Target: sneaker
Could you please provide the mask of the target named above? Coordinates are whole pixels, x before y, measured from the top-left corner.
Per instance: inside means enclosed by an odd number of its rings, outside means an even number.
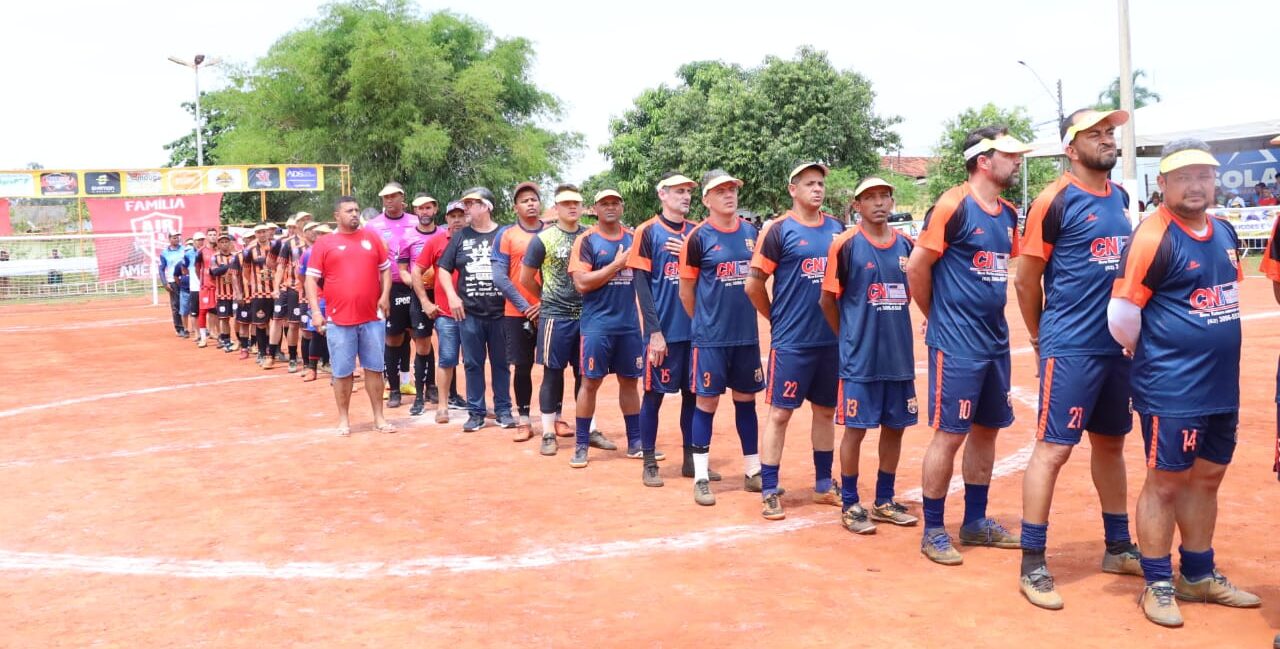
[[[681,469],[681,476],[687,478],[695,478],[695,472],[692,459],[692,453],[688,448],[684,448],[684,457]],[[721,481],[723,477],[719,473],[708,468],[708,476],[710,481]]]
[[[781,520],[786,518],[784,509],[781,505],[778,493],[772,493],[764,497],[762,508],[762,516],[768,520]]]
[[[463,426],[463,432],[474,432],[485,426],[485,421],[483,415],[470,415]],[[393,395],[398,399],[400,395]]]
[[[543,434],[541,444],[540,453],[545,456],[552,456],[556,455],[558,448],[558,443],[554,434]]]
[[[659,468],[655,465],[645,465],[642,472],[642,482],[647,487],[661,487],[665,484],[659,473]]]
[[[177,338],[185,338],[186,336],[186,332],[182,330],[176,330],[175,333]]]
[[[1180,627],[1184,623],[1176,601],[1175,590],[1171,582],[1166,580],[1147,584],[1139,597],[1139,604],[1148,620],[1165,627]]]
[[[288,373],[292,374],[297,373],[299,369],[299,365],[297,360],[293,359],[288,362]]]
[[[516,425],[516,431],[513,436],[513,441],[518,442],[523,442],[532,438],[533,433],[531,424],[526,422],[521,422]]]
[[[874,534],[877,526],[870,520],[867,510],[859,503],[855,503],[848,508],[842,511],[841,520],[842,526],[847,530],[855,534],[866,535]]]
[[[415,399],[409,411],[410,416],[417,416],[422,414],[425,410],[425,402],[421,396],[415,397]]]
[[[233,338],[229,343],[227,347],[227,351],[232,352],[238,351],[240,348],[238,342]]]
[[[409,396],[417,396],[417,391],[415,385],[411,382],[402,383],[399,390],[402,395]]]
[[[1233,585],[1228,579],[1215,569],[1212,573],[1197,581],[1191,581],[1179,574],[1176,578],[1175,595],[1179,600],[1221,604],[1225,606],[1241,608],[1255,608],[1261,606],[1261,599],[1256,595],[1240,589]]]
[[[426,388],[426,401],[430,402],[434,404],[439,404],[439,399],[438,388],[434,385],[428,385]]]
[[[758,493],[762,493],[762,480],[761,475],[759,473],[749,476],[744,476],[744,490],[748,492]],[[784,495],[786,492],[785,488],[778,487],[777,492],[779,496]]]
[[[599,449],[609,451],[615,451],[618,447],[604,436],[602,432],[598,431],[591,431],[589,437],[589,446]]]
[[[926,530],[921,543],[921,552],[930,560],[942,565],[962,565],[963,557],[953,546],[949,535],[943,528],[936,528],[931,530]]]
[[[274,361],[283,363],[287,362],[288,358],[284,351],[277,351],[274,356]]]
[[[812,497],[814,503],[835,506],[842,506],[842,501],[839,484],[834,481],[828,491],[821,493],[813,492]]]
[[[1125,575],[1144,576],[1140,563],[1140,552],[1135,544],[1130,543],[1129,547],[1120,553],[1105,551],[1102,561],[1102,571],[1106,573]]]
[[[877,522],[884,522],[901,526],[913,526],[917,524],[919,519],[915,516],[909,514],[906,506],[894,501],[890,501],[884,504],[874,505],[869,514],[870,519]]]
[[[239,360],[246,360],[250,355],[248,349],[242,348],[238,351],[240,352],[239,356]]]
[[[556,420],[555,425],[555,435],[559,437],[575,437],[575,432],[566,421]]]
[[[396,392],[391,392],[388,396],[386,406],[388,408],[399,408],[402,404],[402,394],[397,390]]]
[[[260,366],[264,364],[265,360],[265,356],[261,353],[257,355],[256,360],[256,364]]]
[[[499,427],[503,429],[511,429],[516,427],[517,423],[516,421],[509,412],[504,412],[496,416],[496,422]]]
[[[626,456],[631,459],[643,459],[643,450],[640,446],[631,447],[629,446],[626,452]],[[655,460],[660,461],[665,460],[665,454],[659,450],[655,450]]]
[[[1059,610],[1063,608],[1064,604],[1060,595],[1056,592],[1054,579],[1046,567],[1042,565],[1027,574],[1022,574],[1020,578],[1020,590],[1030,603],[1038,607],[1050,610]]]
[[[694,501],[698,504],[704,506],[713,506],[716,502],[715,496],[711,491],[708,480],[695,480],[693,488],[694,492]]]
[[[207,338],[201,338],[197,341],[196,346],[199,348],[206,348],[207,346]]]
[[[266,356],[261,366],[263,370],[270,370],[274,368],[277,359],[272,356]]]
[[[574,453],[569,463],[570,468],[584,468],[588,466],[588,446],[582,445],[575,445]]]
[[[448,398],[447,407],[462,410],[467,410],[467,403],[460,395],[455,395]]]
[[[1006,549],[1020,549],[1020,536],[1011,533],[994,519],[987,517],[961,527],[959,536],[961,545],[984,546]]]

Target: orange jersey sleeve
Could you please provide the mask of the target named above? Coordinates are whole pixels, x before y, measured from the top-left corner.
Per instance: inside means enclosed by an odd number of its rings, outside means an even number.
[[[842,296],[843,292],[842,270],[839,265],[842,248],[859,232],[859,228],[855,227],[842,233],[835,238],[829,247],[822,285],[823,290],[834,295],[838,298]]]
[[[1167,232],[1169,224],[1166,216],[1161,211],[1148,218],[1139,225],[1123,255],[1122,268],[1113,285],[1112,297],[1126,299],[1140,307],[1144,307],[1151,297],[1153,292],[1150,286],[1160,279],[1152,276],[1153,265],[1162,242]]]
[[[916,242],[919,246],[932,251],[940,255],[945,252],[948,246],[947,235],[947,225],[958,210],[967,193],[964,187],[954,187],[943,194],[926,215],[926,221],[923,229],[920,233]]]

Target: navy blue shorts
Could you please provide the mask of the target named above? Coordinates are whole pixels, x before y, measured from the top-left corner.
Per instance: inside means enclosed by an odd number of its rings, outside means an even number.
[[[616,374],[620,377],[629,378],[640,378],[644,371],[644,344],[639,332],[616,334],[587,334],[582,336],[580,367],[583,377],[600,380],[609,374]]]
[[[820,407],[834,408],[837,402],[839,350],[837,345],[789,350],[770,350],[767,381],[766,402],[772,406],[792,410],[800,407],[806,399]]]
[[[537,328],[538,342],[535,361],[548,369],[562,370],[572,365],[576,365],[580,356],[580,335],[579,320],[575,319],[542,317]]]
[[[1120,355],[1104,356],[1074,356],[1042,359],[1040,363],[1040,396],[1037,423],[1037,438],[1054,444],[1077,445],[1085,431],[1101,435],[1122,436],[1132,431],[1132,408],[1130,378],[1131,360]]]
[[[765,384],[758,343],[728,347],[703,347],[693,346],[690,375],[694,393],[699,396],[710,397],[722,395],[727,389],[742,393],[757,393],[764,389]]]
[[[928,373],[930,389],[929,399],[930,427],[950,433],[967,434],[973,424],[993,428],[1005,428],[1013,423],[1014,417],[1010,396],[1010,357],[1007,351],[995,359],[981,360],[959,358],[947,355],[941,350],[930,348]]]
[[[883,427],[903,429],[918,423],[918,406],[914,380],[888,381],[853,381],[840,379],[839,383],[840,407],[836,409],[835,424],[851,428],[869,429]]]
[[[667,342],[667,354],[662,363],[658,365],[651,364],[648,360],[648,348],[645,349],[646,372],[644,390],[668,394],[690,389],[690,379],[689,364],[692,344],[688,341],[674,342]]]
[[[1231,463],[1237,442],[1238,412],[1232,412],[1190,417],[1170,417],[1142,414],[1140,418],[1147,458],[1147,468],[1178,472],[1190,469],[1198,457],[1223,466]]]

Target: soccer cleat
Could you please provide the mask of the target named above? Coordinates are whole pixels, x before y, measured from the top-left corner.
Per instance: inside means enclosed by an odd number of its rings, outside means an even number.
[[[299,369],[298,361],[295,359],[289,361],[288,366],[288,373],[297,373]]]
[[[1148,620],[1165,627],[1180,627],[1184,623],[1176,601],[1175,590],[1171,582],[1165,580],[1147,584],[1139,597],[1139,604]]]
[[[410,416],[417,416],[422,414],[425,409],[425,402],[420,395],[415,399],[409,411]]]
[[[1181,575],[1177,576],[1174,589],[1178,600],[1213,603],[1236,608],[1255,608],[1261,606],[1261,600],[1257,595],[1237,588],[1228,579],[1215,569],[1212,573],[1199,580],[1191,581]]]
[[[695,480],[694,485],[694,501],[698,504],[704,506],[711,506],[715,505],[716,501],[715,497],[710,488],[709,481],[705,480]]]
[[[522,422],[516,425],[516,431],[513,436],[513,441],[518,442],[523,442],[532,438],[533,433],[531,425],[525,422]]]
[[[574,453],[569,463],[570,468],[584,468],[588,466],[588,446],[582,445],[575,445]]]
[[[681,469],[681,476],[687,478],[695,478],[695,472],[692,459],[692,451],[687,447],[682,450],[684,458]],[[710,481],[722,481],[722,476],[717,472],[708,468],[708,476]]]
[[[463,432],[474,432],[485,426],[485,421],[483,415],[469,415],[463,426]],[[397,393],[396,398],[400,397]]]
[[[1022,574],[1020,578],[1020,590],[1030,603],[1038,607],[1050,610],[1061,610],[1064,605],[1062,598],[1056,591],[1054,579],[1045,566],[1041,565],[1028,574]]]
[[[516,427],[518,425],[516,421],[509,412],[503,412],[496,417],[496,421],[499,427],[503,429],[511,429]],[[517,441],[523,441],[522,439]]]
[[[926,530],[921,542],[921,553],[932,561],[942,565],[960,565],[964,562],[961,554],[953,547],[951,539],[945,529],[939,528]]]
[[[665,484],[659,473],[659,468],[655,465],[645,465],[642,472],[642,481],[645,486],[650,487],[661,487]]]
[[[783,520],[786,516],[777,493],[772,493],[764,497],[762,507],[762,516],[768,520]]]
[[[543,434],[541,444],[540,453],[545,456],[552,456],[556,455],[558,448],[558,443],[555,436],[552,434]]]
[[[618,446],[606,438],[599,430],[595,431],[591,431],[589,437],[589,446],[599,449],[609,451],[613,451],[617,450]]]
[[[568,423],[560,420],[556,420],[555,425],[555,435],[559,437],[574,437],[575,433]]]
[[[849,508],[842,510],[841,521],[842,526],[847,530],[855,534],[866,535],[874,534],[877,526],[869,519],[869,515],[866,509],[859,503],[854,503]]]
[[[869,514],[870,519],[877,522],[884,522],[900,526],[913,526],[917,524],[919,519],[915,516],[909,514],[906,506],[894,501],[890,501],[883,504],[874,505]]]
[[[1136,545],[1130,543],[1127,549],[1119,553],[1104,551],[1102,562],[1102,571],[1106,573],[1126,575],[1143,576],[1143,572],[1140,563],[1140,554]]]
[[[1020,536],[1011,533],[994,519],[987,517],[970,523],[961,527],[959,538],[962,545],[994,547],[1004,549],[1021,549]]]
[[[399,391],[402,395],[409,396],[416,396],[417,392],[416,387],[410,382],[406,382],[401,384]]]
[[[401,406],[402,402],[402,395],[397,391],[389,394],[387,400],[386,407],[391,408],[397,408]]]
[[[758,473],[753,475],[747,476],[744,475],[744,490],[748,492],[757,493],[762,493],[762,481],[761,474]],[[777,487],[777,494],[780,496],[785,494],[786,490],[781,487]]]
[[[643,449],[638,446],[634,447],[627,447],[626,456],[631,459],[643,459]],[[655,460],[661,461],[665,460],[665,454],[655,449]]]
[[[842,506],[842,500],[839,485],[834,480],[831,487],[824,493],[813,492],[812,497],[814,503],[836,506]]]

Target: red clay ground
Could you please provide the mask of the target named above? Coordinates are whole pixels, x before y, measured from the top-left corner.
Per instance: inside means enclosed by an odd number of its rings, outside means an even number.
[[[393,410],[400,434],[372,434],[363,392],[352,401],[357,432],[347,440],[334,437],[332,395],[323,381],[311,384],[172,337],[165,310],[132,301],[0,309],[0,491],[9,495],[0,509],[0,645],[125,647],[542,646],[803,646],[964,647],[1267,646],[1280,623],[1280,590],[1273,576],[1280,556],[1270,530],[1280,511],[1280,486],[1270,471],[1274,428],[1275,306],[1268,283],[1254,278],[1245,285],[1244,406],[1237,459],[1223,485],[1216,549],[1223,572],[1267,601],[1260,611],[1184,604],[1185,629],[1163,630],[1145,621],[1134,603],[1141,580],[1099,573],[1101,521],[1088,470],[1087,445],[1079,449],[1060,481],[1050,529],[1050,559],[1068,607],[1059,613],[1036,610],[1017,593],[1018,552],[966,549],[964,567],[936,567],[918,554],[919,529],[881,529],[874,537],[853,537],[838,526],[838,509],[808,503],[812,476],[807,427],[795,424],[783,468],[787,521],[761,520],[758,496],[742,491],[740,454],[730,415],[717,417],[712,466],[725,474],[714,509],[693,504],[690,481],[678,477],[677,403],[665,407],[660,445],[671,456],[662,469],[666,488],[642,487],[639,462],[594,451],[588,470],[569,469],[567,451],[548,459],[493,426],[471,435]],[[1000,441],[990,513],[1015,527],[1020,515],[1021,451],[1031,438],[1036,386],[1031,354],[1013,356],[1018,421]],[[930,432],[920,425],[909,432],[898,489],[918,510],[919,462]],[[1128,440],[1131,503],[1144,478],[1140,436]],[[601,413],[603,428],[621,441],[621,420],[609,381]],[[875,434],[864,445],[862,492],[873,489]],[[1015,348],[1025,347],[1026,335],[1011,304]],[[963,502],[956,492],[947,517],[954,534]]]

